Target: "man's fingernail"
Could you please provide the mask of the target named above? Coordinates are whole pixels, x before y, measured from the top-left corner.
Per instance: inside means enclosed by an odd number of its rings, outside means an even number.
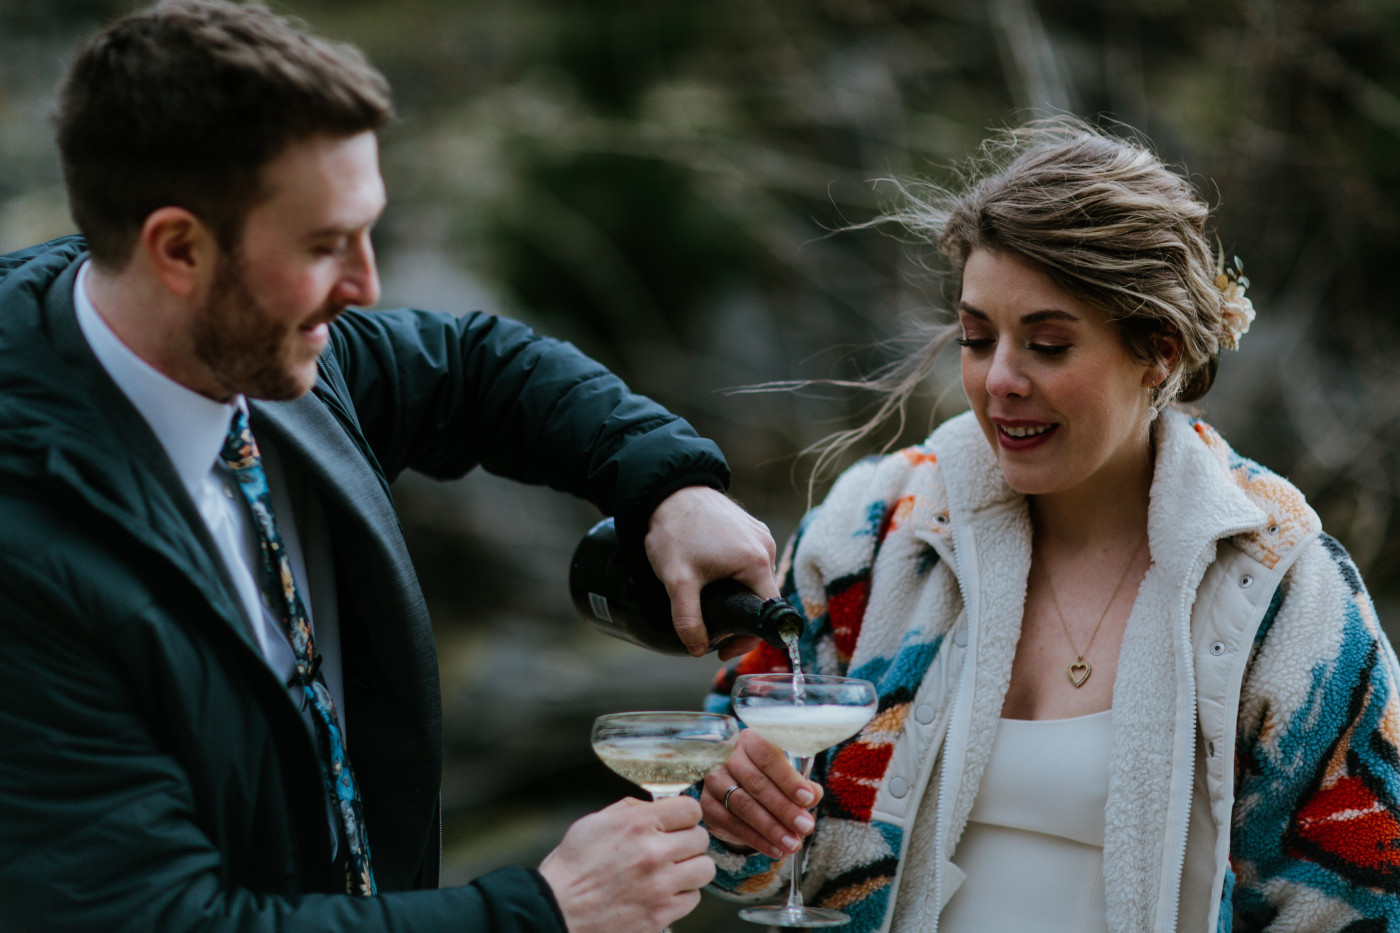
[[[813,819],[804,813],[795,820],[796,829],[804,833],[809,832],[815,825]]]
[[[800,788],[796,793],[797,802],[804,806],[810,806],[815,800],[815,795],[809,790],[805,788]]]

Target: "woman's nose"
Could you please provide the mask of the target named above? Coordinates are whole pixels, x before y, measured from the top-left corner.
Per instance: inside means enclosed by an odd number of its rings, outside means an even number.
[[[1016,348],[1003,343],[997,347],[993,355],[986,377],[986,387],[989,394],[995,398],[1023,397],[1029,394],[1029,382],[1020,364]]]

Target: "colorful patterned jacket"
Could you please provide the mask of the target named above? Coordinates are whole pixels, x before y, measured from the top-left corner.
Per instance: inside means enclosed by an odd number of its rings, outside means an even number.
[[[1170,411],[1156,423],[1157,457],[1149,510],[1150,566],[1127,624],[1116,681],[1103,865],[1108,924],[1113,931],[1400,930],[1400,668],[1354,565],[1292,485],[1232,451],[1210,427]],[[803,520],[779,567],[787,591],[809,621],[801,646],[804,670],[870,678],[881,693],[879,713],[861,733],[819,758],[814,775],[826,787],[803,881],[808,902],[843,908],[854,916],[849,931],[936,931],[937,916],[962,880],[955,853],[988,758],[1010,676],[1030,565],[1031,526],[1025,500],[1007,486],[973,417],[951,419],[920,446],[858,464],[840,478],[826,501]],[[716,842],[716,892],[742,900],[775,898],[786,875],[774,860],[731,853]],[[726,709],[730,684],[737,673],[788,669],[782,655],[764,646],[721,673],[706,706]]]

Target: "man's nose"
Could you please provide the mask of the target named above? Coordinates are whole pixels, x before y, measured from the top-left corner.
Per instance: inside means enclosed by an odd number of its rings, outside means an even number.
[[[378,302],[380,295],[380,285],[374,251],[368,232],[362,235],[349,257],[337,287],[336,302],[348,306],[371,307]]]

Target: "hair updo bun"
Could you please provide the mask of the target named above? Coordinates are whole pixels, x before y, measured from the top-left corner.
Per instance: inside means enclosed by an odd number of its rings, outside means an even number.
[[[1214,382],[1220,349],[1233,349],[1254,313],[1243,296],[1245,281],[1233,272],[1226,276],[1212,249],[1208,229],[1211,210],[1189,182],[1141,144],[1111,136],[1078,119],[1056,118],[1005,131],[986,143],[965,174],[970,183],[961,194],[933,186],[902,186],[909,203],[889,217],[948,257],[957,277],[972,250],[985,249],[1012,255],[1046,274],[1062,289],[1105,311],[1121,330],[1132,353],[1140,360],[1165,364],[1161,337],[1178,337],[1182,349],[1153,395],[1153,409],[1202,398]]]

